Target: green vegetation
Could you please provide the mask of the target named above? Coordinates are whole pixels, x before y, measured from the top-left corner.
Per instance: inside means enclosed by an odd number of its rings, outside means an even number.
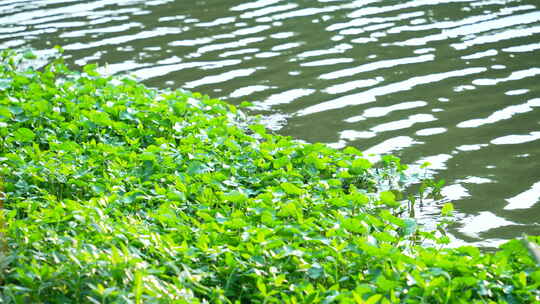
[[[540,303],[540,271],[521,241],[510,241],[495,253],[483,253],[473,247],[441,249],[446,240],[443,221],[437,233],[424,231],[411,216],[416,196],[405,193],[399,185],[405,167],[392,155],[373,165],[352,147],[339,152],[322,144],[306,144],[273,134],[231,105],[193,92],[161,92],[149,89],[128,78],[120,79],[100,76],[91,65],[81,74],[69,70],[60,58],[38,71],[27,63],[32,56],[3,51],[0,69],[0,179],[3,189],[4,233],[7,245],[0,255],[0,303],[430,303]],[[445,215],[452,212],[452,205],[443,207]],[[528,241],[538,243],[540,238],[531,236]]]

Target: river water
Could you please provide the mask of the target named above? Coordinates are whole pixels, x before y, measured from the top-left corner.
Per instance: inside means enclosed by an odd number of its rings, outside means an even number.
[[[118,0],[1,0],[0,5],[0,48],[32,48],[46,56],[55,44],[63,47],[71,65],[98,63],[106,73],[131,73],[155,88],[182,88],[200,92],[237,104],[245,100],[254,101],[252,113],[263,114],[266,125],[280,133],[311,142],[323,142],[335,147],[354,146],[369,154],[394,153],[414,169],[426,161],[433,164],[426,173],[447,181],[442,193],[456,205],[457,222],[450,228],[455,244],[471,244],[490,247],[524,233],[540,235],[540,3],[536,0],[417,0],[411,1],[383,0],[263,0],[251,1],[229,0],[126,1]],[[420,211],[422,219],[437,218],[441,202],[431,202]]]

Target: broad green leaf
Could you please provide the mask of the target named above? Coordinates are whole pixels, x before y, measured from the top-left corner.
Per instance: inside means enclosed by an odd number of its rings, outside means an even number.
[[[354,203],[361,206],[367,204],[369,201],[369,197],[363,193],[357,192],[353,194]]]
[[[316,263],[315,262],[308,270],[308,276],[313,279],[317,279],[323,276],[324,274],[324,270],[322,266],[320,264]]]
[[[290,162],[290,161],[288,157],[284,156],[274,160],[273,163],[274,168],[278,169],[287,166]]]
[[[374,295],[373,295],[367,299],[364,303],[367,304],[375,304],[379,302],[379,301],[382,297],[382,295],[380,294],[376,294]]]
[[[96,77],[100,75],[99,74],[96,70],[98,66],[95,64],[88,64],[83,67],[83,71],[89,75],[90,76]]]
[[[403,235],[405,236],[409,236],[415,233],[416,233],[418,226],[415,220],[413,219],[404,219]]]
[[[342,223],[345,229],[350,230],[348,231],[364,234],[366,234],[368,231],[366,223],[358,219],[352,218],[345,218]]]
[[[16,130],[14,134],[15,141],[16,140],[22,142],[31,142],[35,137],[35,133],[31,130],[27,128],[21,128],[17,130]]]
[[[286,182],[281,184],[281,187],[287,194],[292,195],[299,195],[303,194],[303,190],[291,183]]]
[[[364,172],[368,169],[372,167],[372,165],[370,161],[366,159],[362,158],[358,158],[353,161],[351,167],[351,173],[356,174],[360,174]]]
[[[296,205],[292,202],[288,202],[282,206],[280,211],[278,213],[279,216],[287,217],[288,216],[295,216],[297,211],[297,209]]]
[[[187,173],[190,175],[200,174],[208,171],[208,170],[207,166],[203,163],[198,161],[194,161],[190,163],[187,169]]]
[[[343,151],[344,153],[360,156],[362,156],[362,152],[359,150],[353,147],[350,146],[346,147]]]
[[[241,203],[247,200],[248,197],[243,193],[239,191],[235,190],[233,191],[232,191],[223,195],[223,198],[228,201],[230,201],[234,203]]]
[[[396,197],[394,193],[391,191],[384,191],[380,193],[380,199],[382,203],[386,205],[391,207],[395,207],[399,206],[399,202],[396,201]]]
[[[38,57],[31,51],[26,51],[23,55],[24,58],[27,59],[35,59]]]

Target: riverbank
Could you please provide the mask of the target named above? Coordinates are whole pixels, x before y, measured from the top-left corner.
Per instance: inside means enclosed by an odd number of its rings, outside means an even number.
[[[86,66],[82,74],[69,70],[60,58],[40,71],[25,68],[23,56],[5,51],[0,72],[0,175],[5,191],[4,211],[8,251],[2,262],[2,299],[7,302],[140,303],[232,303],[236,301],[255,303],[409,303],[540,302],[540,271],[519,240],[507,243],[496,253],[482,253],[474,247],[442,249],[445,242],[444,233],[423,231],[409,215],[410,208],[397,182],[405,168],[396,157],[388,156],[379,164],[372,164],[354,147],[338,151],[321,144],[305,144],[289,138],[267,133],[264,127],[235,107],[200,94],[181,91],[159,92],[128,78],[122,79],[100,76],[93,66]],[[429,247],[419,245],[427,242],[438,244]]]

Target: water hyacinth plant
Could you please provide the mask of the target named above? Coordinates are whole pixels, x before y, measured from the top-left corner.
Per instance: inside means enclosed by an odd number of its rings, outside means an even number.
[[[0,303],[453,303],[534,303],[540,301],[540,270],[521,241],[510,241],[494,253],[484,253],[471,246],[444,250],[442,245],[429,246],[425,243],[445,244],[446,237],[422,229],[411,215],[409,196],[399,185],[405,168],[396,157],[386,156],[379,164],[371,164],[355,147],[338,151],[321,144],[308,144],[265,132],[265,128],[233,106],[197,93],[152,90],[131,79],[106,77],[96,72],[95,66],[86,66],[81,74],[70,70],[59,57],[41,69],[32,68],[23,55],[12,51],[3,51],[0,69],[0,170],[3,229],[5,248],[0,255]],[[539,243],[540,237],[528,237],[528,242]],[[451,213],[452,205],[443,207],[445,215]]]

